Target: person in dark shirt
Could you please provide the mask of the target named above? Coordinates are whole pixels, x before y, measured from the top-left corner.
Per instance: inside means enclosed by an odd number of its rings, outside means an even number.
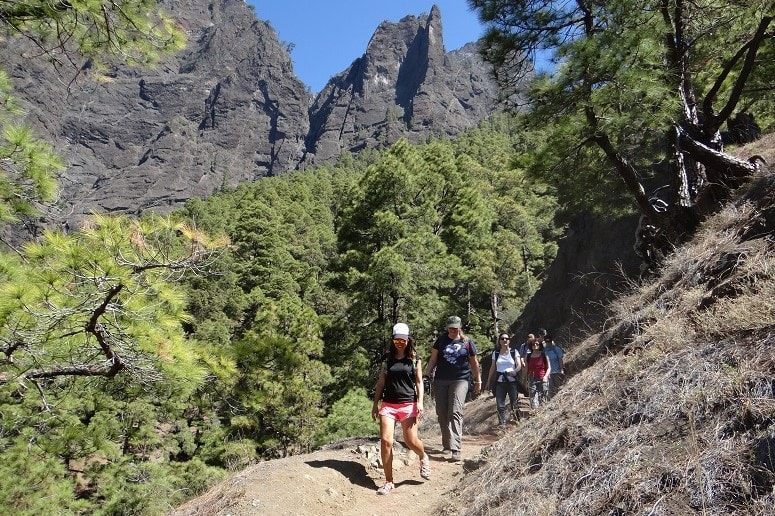
[[[463,334],[461,317],[452,316],[447,319],[447,334],[440,336],[434,344],[426,370],[426,376],[433,376],[433,387],[437,414],[442,436],[442,445],[445,453],[454,461],[461,461],[461,448],[463,421],[463,408],[470,382],[473,376],[474,396],[479,394],[482,386],[480,369],[475,342]]]
[[[526,341],[519,345],[519,352],[521,357],[523,361],[523,366],[525,366],[524,361],[528,353],[528,350],[532,349],[532,344],[536,338],[534,334],[530,333],[527,337]]]
[[[420,458],[420,476],[426,480],[430,478],[430,460],[424,450],[424,446],[418,435],[418,421],[422,414],[424,389],[420,359],[416,357],[413,340],[410,336],[408,326],[404,323],[398,323],[393,326],[391,350],[386,355],[375,389],[374,403],[372,409],[372,419],[379,419],[380,426],[381,456],[386,481],[376,492],[383,495],[394,489],[392,465],[395,421],[401,424],[405,442]]]

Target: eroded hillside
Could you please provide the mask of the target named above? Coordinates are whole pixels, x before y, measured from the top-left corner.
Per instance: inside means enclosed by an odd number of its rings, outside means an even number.
[[[602,330],[573,348],[568,359],[573,369],[582,371],[567,382],[562,395],[517,431],[494,444],[488,464],[467,478],[451,503],[443,506],[443,513],[482,514],[772,514],[775,509],[775,304],[775,175],[763,174],[734,202],[706,223],[692,241],[674,253],[658,278],[615,302],[615,313]]]

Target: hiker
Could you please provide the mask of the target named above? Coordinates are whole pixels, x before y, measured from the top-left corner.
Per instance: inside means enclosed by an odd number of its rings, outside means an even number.
[[[452,316],[447,319],[446,327],[447,333],[439,337],[434,344],[425,374],[429,377],[433,376],[433,389],[437,414],[442,436],[443,454],[454,461],[460,461],[463,423],[463,408],[471,379],[473,378],[473,394],[477,397],[481,390],[481,375],[475,342],[463,334],[461,318],[457,316]]]
[[[393,458],[394,429],[396,420],[401,424],[404,439],[409,448],[420,457],[420,476],[426,480],[430,479],[430,460],[424,450],[424,446],[418,435],[418,420],[423,412],[423,401],[424,389],[422,375],[421,361],[416,355],[414,341],[410,335],[408,326],[404,323],[398,323],[393,326],[390,350],[385,356],[376,386],[371,418],[376,420],[379,415],[381,448],[381,457],[386,481],[376,492],[382,496],[394,489],[392,465]]]
[[[563,380],[564,370],[563,360],[564,354],[563,348],[555,344],[552,336],[548,333],[545,338],[544,348],[544,352],[549,361],[551,371],[549,379],[548,398],[551,399],[556,393]]]
[[[531,408],[537,408],[540,404],[540,398],[548,395],[548,386],[551,370],[549,362],[544,352],[543,336],[539,334],[533,341],[531,347],[528,351],[526,359]]]
[[[520,355],[522,368],[519,377],[519,385],[520,391],[527,397],[529,397],[529,384],[527,374],[526,360],[528,351],[532,347],[532,343],[535,339],[535,335],[531,333],[527,335],[526,341],[519,345],[519,353]]]
[[[505,427],[507,423],[506,404],[506,395],[509,397],[511,413],[515,419],[519,419],[518,392],[518,373],[522,369],[521,359],[516,350],[510,347],[510,338],[508,334],[504,333],[499,335],[497,347],[492,354],[492,362],[489,371],[486,389],[492,389],[496,399],[496,406],[500,428]]]
[[[524,359],[525,361],[528,351],[528,350],[532,348],[532,343],[536,338],[534,334],[530,333],[527,337],[526,341],[521,344],[519,348],[519,352],[524,364]]]

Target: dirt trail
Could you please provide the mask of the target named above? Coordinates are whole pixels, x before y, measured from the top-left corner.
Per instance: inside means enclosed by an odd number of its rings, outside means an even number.
[[[498,439],[491,431],[495,411],[494,400],[490,397],[468,403],[466,407],[466,433],[463,444],[463,462],[453,462],[444,458],[435,420],[425,421],[421,428],[421,435],[432,463],[432,478],[426,482],[419,475],[419,461],[415,458],[407,465],[401,460],[394,460],[394,479],[397,489],[385,496],[376,495],[376,490],[384,481],[381,468],[375,468],[362,452],[356,451],[359,443],[354,441],[344,444],[341,448],[320,450],[310,454],[300,455],[259,463],[236,474],[199,497],[172,511],[172,515],[325,515],[433,514],[437,505],[457,487],[466,469],[475,468],[480,450]],[[377,440],[361,441],[367,447],[379,444]]]

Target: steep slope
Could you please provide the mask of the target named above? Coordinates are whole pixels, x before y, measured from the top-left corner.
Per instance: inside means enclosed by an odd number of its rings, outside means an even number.
[[[629,289],[640,273],[641,260],[634,251],[635,235],[638,219],[636,215],[613,219],[585,214],[580,214],[570,221],[563,237],[560,241],[556,258],[547,272],[541,286],[525,307],[520,316],[510,329],[520,340],[540,327],[548,328],[563,346],[573,347],[591,333],[596,333],[611,314],[611,301],[621,293]],[[775,163],[775,135],[770,134],[742,147],[730,148],[731,152],[744,160],[755,155],[761,157],[769,164]]]
[[[188,48],[151,70],[116,67],[103,74],[95,72],[87,61],[80,72],[69,66],[54,67],[31,42],[17,38],[1,40],[0,56],[28,113],[27,120],[41,136],[54,144],[69,165],[62,179],[62,217],[75,218],[93,211],[135,213],[151,208],[163,211],[192,197],[206,196],[220,188],[338,158],[340,153],[388,144],[405,135],[416,141],[430,134],[453,134],[480,121],[495,109],[493,88],[484,65],[471,46],[446,54],[442,44],[440,13],[435,7],[429,17],[409,17],[396,24],[385,22],[377,30],[364,57],[354,67],[333,79],[310,110],[314,98],[295,74],[287,48],[269,24],[259,19],[243,0],[159,0],[160,5],[182,25],[188,36]]]
[[[489,453],[490,461],[462,484],[454,500],[439,509],[447,513],[478,514],[732,514],[773,514],[775,510],[775,293],[775,175],[770,173],[756,179],[751,187],[721,213],[706,222],[692,241],[676,251],[656,280],[617,300],[609,328],[594,334],[572,350],[567,360],[578,373],[567,382],[560,394],[517,432],[499,441]]]
[[[372,36],[365,53],[346,70],[332,78],[315,100],[310,112],[310,132],[307,142],[309,163],[323,162],[337,156],[342,152],[390,144],[403,136],[416,143],[431,135],[454,135],[474,125],[496,109],[497,91],[486,66],[476,52],[476,45],[470,44],[457,51],[446,53],[443,42],[440,10],[435,5],[428,16],[408,16],[396,23],[383,22]]]

